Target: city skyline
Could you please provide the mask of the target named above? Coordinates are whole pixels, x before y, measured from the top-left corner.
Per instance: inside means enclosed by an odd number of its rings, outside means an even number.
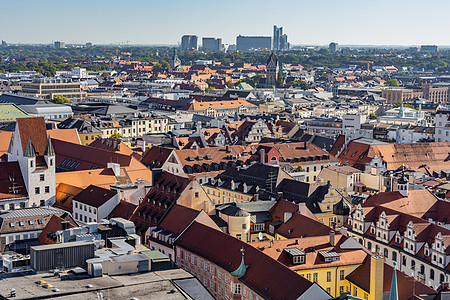
[[[15,14],[5,14],[0,22],[1,27],[6,28],[0,38],[11,43],[36,44],[48,44],[58,40],[79,44],[89,42],[96,44],[117,44],[122,43],[148,45],[175,45],[179,43],[182,35],[191,34],[201,37],[221,37],[225,44],[235,44],[237,35],[264,36],[272,36],[273,25],[282,26],[292,45],[328,45],[332,40],[342,45],[418,45],[423,44],[450,45],[450,41],[441,33],[450,28],[446,20],[445,12],[450,8],[450,3],[442,0],[433,0],[417,9],[420,1],[391,1],[383,0],[376,3],[362,3],[352,0],[341,3],[327,0],[320,3],[307,3],[284,1],[275,6],[270,1],[259,1],[257,6],[254,1],[242,2],[233,1],[215,4],[214,10],[210,10],[210,5],[207,1],[198,0],[187,3],[180,2],[168,4],[151,1],[131,1],[124,10],[120,1],[98,2],[78,1],[76,5],[52,0],[34,1],[25,0],[20,2],[13,1],[2,4],[4,11],[21,11],[21,16],[28,22],[17,22]],[[422,24],[432,24],[440,30],[429,30]]]

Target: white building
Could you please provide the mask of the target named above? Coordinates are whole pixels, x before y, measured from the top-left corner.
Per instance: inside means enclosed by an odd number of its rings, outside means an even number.
[[[20,105],[20,108],[29,114],[35,116],[39,116],[43,117],[47,120],[64,120],[68,118],[73,116],[73,112],[71,107],[67,105],[61,104],[46,104],[44,105]]]
[[[402,103],[400,107],[394,108],[387,111],[385,113],[383,116],[378,117],[378,122],[386,124],[405,125],[419,125],[426,126],[425,114],[422,111],[420,105],[419,111],[408,107],[404,108]]]
[[[76,221],[83,224],[90,223],[99,223],[102,219],[106,219],[112,211],[119,203],[119,198],[116,191],[108,190],[94,185],[90,185],[85,189],[73,198],[73,216]]]
[[[28,193],[28,202],[27,207],[51,205],[55,202],[55,154],[50,137],[47,137],[46,125],[43,117],[31,117],[27,118],[18,118],[14,134],[11,138],[8,153],[8,161],[18,161],[25,186]]]
[[[436,112],[435,133],[435,141],[438,142],[449,142],[450,140],[450,110],[439,110]]]

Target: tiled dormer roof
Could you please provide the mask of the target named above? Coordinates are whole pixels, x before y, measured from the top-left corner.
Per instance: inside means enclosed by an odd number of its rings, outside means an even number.
[[[32,144],[37,155],[44,155],[47,143],[47,132],[45,122],[43,117],[29,117],[25,118],[17,118],[17,124],[20,136],[23,153],[25,153],[27,148],[28,141],[30,140]]]

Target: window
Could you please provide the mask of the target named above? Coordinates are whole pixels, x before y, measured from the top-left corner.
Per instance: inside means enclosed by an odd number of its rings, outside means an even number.
[[[14,222],[11,222],[9,223],[10,227],[15,227],[15,226]]]
[[[311,280],[311,275],[309,272],[307,275],[306,273],[306,277],[310,282]]]
[[[50,187],[49,186],[45,186],[45,193],[50,193]]]
[[[24,222],[22,221],[20,221],[19,224],[19,226],[24,226]]]
[[[415,262],[413,259],[411,262],[411,269],[414,270],[415,268]]]
[[[388,250],[386,247],[384,250],[384,255],[387,259],[388,257]]]
[[[318,281],[318,273],[313,273],[313,281],[316,282]]]
[[[33,225],[34,224],[33,220],[30,220],[28,221],[29,225]]]
[[[232,284],[232,292],[235,294],[241,294],[241,285],[239,284]],[[233,287],[234,285],[234,289]]]
[[[35,189],[35,194],[40,194],[40,189],[41,188],[37,187]]]
[[[344,291],[344,286],[340,286],[339,289],[341,295]]]
[[[340,270],[340,280],[344,280],[345,276],[345,271],[344,270]]]
[[[78,214],[79,213],[75,212],[75,219],[78,219]]]
[[[242,229],[246,229],[246,224],[242,224]]]
[[[430,269],[430,279],[433,280],[434,280],[435,274],[434,270],[432,269]]]
[[[195,198],[198,198],[199,197],[199,193],[197,192],[195,192],[194,195]]]
[[[393,261],[397,261],[397,254],[394,250],[394,252],[392,252],[392,259]]]
[[[354,294],[352,295],[357,296],[357,287],[354,287]]]
[[[254,231],[264,231],[265,227],[265,224],[263,223],[259,224],[255,224],[254,227]]]
[[[331,292],[331,288],[326,288],[327,293],[330,294]]]
[[[33,165],[33,160],[31,160],[30,162],[30,166],[32,169]]]
[[[331,272],[327,272],[327,282],[331,282]]]
[[[44,181],[45,180],[45,176],[46,175],[42,174],[40,176],[40,181]]]
[[[41,219],[39,219],[38,222],[38,224],[43,224],[43,220]]]
[[[50,166],[53,166],[53,159],[48,160],[50,161]]]

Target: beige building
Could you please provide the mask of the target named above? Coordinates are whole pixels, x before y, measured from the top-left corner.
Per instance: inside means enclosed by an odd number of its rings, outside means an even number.
[[[421,90],[406,89],[400,88],[387,88],[389,89],[384,89],[382,92],[382,97],[386,99],[388,104],[389,103],[397,103],[404,102],[411,99],[424,96]]]
[[[434,86],[430,84],[425,84],[422,86],[423,98],[435,103],[441,103],[448,102],[449,100],[449,87],[447,86]]]
[[[21,93],[29,96],[38,97],[46,99],[52,99],[56,96],[63,96],[71,100],[81,101],[85,99],[87,94],[82,89],[80,82],[73,82],[68,79],[35,79],[30,82],[26,82],[22,83],[22,91]]]

